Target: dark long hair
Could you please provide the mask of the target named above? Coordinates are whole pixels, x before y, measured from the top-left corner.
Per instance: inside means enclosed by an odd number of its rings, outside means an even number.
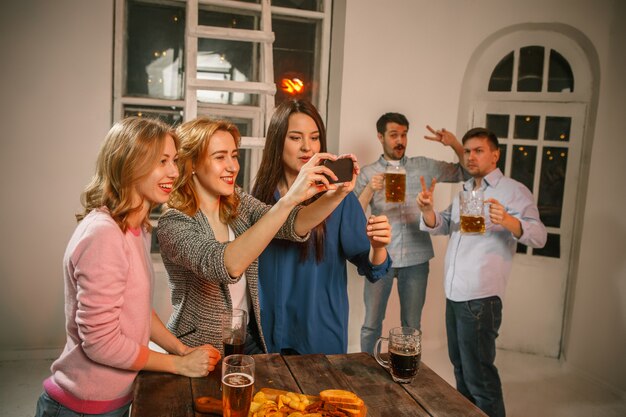
[[[289,117],[295,113],[301,113],[310,116],[316,124],[319,132],[320,152],[327,152],[326,133],[323,121],[316,108],[310,102],[299,99],[291,99],[283,102],[275,109],[267,131],[265,146],[262,159],[252,192],[253,196],[267,204],[273,205],[276,201],[274,194],[281,180],[286,183],[285,172],[282,156],[289,123]],[[314,244],[315,258],[318,263],[323,260],[326,225],[326,219],[311,230],[311,237],[308,242],[300,243],[300,260],[304,262],[309,256],[310,241]],[[301,204],[305,205],[312,204],[321,194],[317,195]]]

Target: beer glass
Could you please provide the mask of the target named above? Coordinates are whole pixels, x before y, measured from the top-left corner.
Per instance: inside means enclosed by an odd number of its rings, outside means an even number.
[[[223,417],[247,417],[251,405],[253,390],[255,365],[254,360],[251,356],[235,354],[225,357],[222,362],[222,393]]]
[[[484,196],[482,190],[474,190],[470,191],[460,191],[460,225],[461,233],[468,234],[484,234],[485,230],[485,218],[483,210],[484,204]]]
[[[380,337],[377,341],[374,347],[374,357],[380,365],[390,370],[393,381],[400,383],[411,383],[418,371],[421,358],[421,331],[410,327],[397,327],[390,330],[388,338]],[[382,340],[388,340],[389,361],[385,361],[380,356],[380,348]]]
[[[222,336],[224,352],[224,357],[234,354],[243,354],[246,338],[247,318],[247,314],[245,310],[237,309],[233,309],[232,314],[229,310],[222,313]]]
[[[406,171],[403,166],[395,165],[388,165],[384,176],[385,192],[385,196],[386,202],[397,203],[402,203],[405,201],[406,179]]]

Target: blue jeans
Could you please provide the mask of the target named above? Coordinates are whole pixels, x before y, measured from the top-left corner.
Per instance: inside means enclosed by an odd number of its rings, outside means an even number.
[[[449,357],[453,365],[458,391],[491,417],[505,417],[505,411],[501,383],[495,363],[496,347],[495,343],[502,320],[502,303],[499,297],[493,296],[487,298],[460,302],[446,301],[446,325]]]
[[[129,413],[130,403],[118,409],[102,414],[90,414],[78,413],[67,408],[62,405],[48,396],[45,391],[38,399],[35,417],[86,417],[90,416],[109,417],[128,417]]]
[[[401,312],[401,325],[421,329],[421,315],[425,300],[427,283],[429,271],[429,261],[421,264],[406,267],[390,268],[386,276],[374,283],[365,280],[364,294],[365,312],[365,319],[361,329],[361,351],[372,354],[374,346],[382,331],[382,325],[385,315],[394,277],[397,277],[397,283]]]

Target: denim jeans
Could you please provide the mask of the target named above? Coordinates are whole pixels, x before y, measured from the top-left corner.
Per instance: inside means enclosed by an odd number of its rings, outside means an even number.
[[[505,417],[505,411],[501,383],[495,363],[496,347],[495,343],[502,320],[502,302],[498,296],[461,302],[446,301],[446,325],[449,357],[453,365],[458,391],[491,417]]]
[[[429,261],[421,264],[406,267],[390,268],[386,276],[374,283],[365,280],[364,295],[365,319],[361,329],[361,350],[371,354],[377,339],[381,336],[383,319],[384,320],[388,301],[391,291],[394,277],[397,277],[397,284],[400,302],[401,314],[401,325],[421,329],[421,315],[425,300],[427,283],[429,271]]]
[[[90,414],[78,413],[67,408],[62,405],[48,396],[45,391],[38,399],[35,417],[87,417],[91,416],[108,417],[128,417],[131,404],[130,403],[118,409],[102,414]]]

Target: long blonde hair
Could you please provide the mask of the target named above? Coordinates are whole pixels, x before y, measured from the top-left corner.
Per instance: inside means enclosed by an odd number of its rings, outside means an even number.
[[[236,147],[240,145],[240,134],[238,128],[233,124],[224,120],[212,120],[205,117],[201,117],[180,125],[177,129],[177,133],[181,141],[181,145],[178,153],[179,177],[174,191],[170,200],[169,206],[177,209],[190,216],[194,216],[199,209],[200,203],[193,179],[193,168],[206,154],[211,138],[217,131],[226,131],[234,137]],[[228,196],[220,196],[219,212],[220,220],[227,225],[236,217],[240,199],[236,192]]]
[[[82,220],[85,216],[93,210],[104,206],[108,209],[111,216],[125,233],[128,227],[127,220],[130,215],[142,209],[142,205],[133,206],[132,198],[136,184],[152,172],[162,154],[167,134],[172,137],[177,148],[179,143],[178,139],[174,131],[165,123],[156,119],[129,117],[114,124],[105,138],[98,155],[95,174],[80,197],[85,212],[75,215],[78,221]],[[142,223],[147,229],[151,229],[147,214]]]

